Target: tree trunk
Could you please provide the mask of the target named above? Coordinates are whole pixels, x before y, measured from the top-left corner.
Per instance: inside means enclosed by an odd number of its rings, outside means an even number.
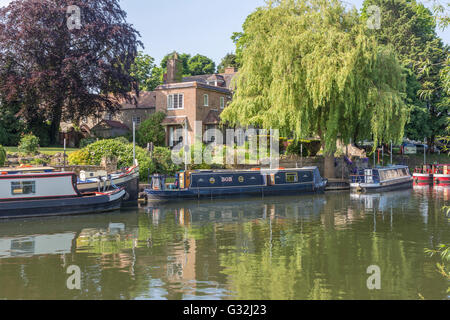
[[[55,145],[59,144],[59,131],[62,114],[62,107],[60,103],[53,108],[53,113],[52,120],[50,128],[50,143],[51,145]]]
[[[334,154],[332,153],[324,153],[324,178],[335,178],[335,171]]]

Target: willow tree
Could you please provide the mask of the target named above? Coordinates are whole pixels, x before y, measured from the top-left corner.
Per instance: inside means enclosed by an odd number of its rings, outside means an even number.
[[[402,98],[406,86],[401,66],[390,48],[379,46],[371,33],[376,32],[361,24],[357,10],[347,11],[338,0],[281,0],[269,2],[248,17],[243,27],[244,31],[237,40],[239,59],[242,64],[233,101],[222,113],[222,119],[233,125],[257,125],[261,127],[288,130],[298,138],[305,138],[312,135],[320,136],[325,157],[325,177],[334,177],[334,156],[337,138],[346,142],[369,138],[376,143],[384,141],[399,141],[403,136],[403,129],[408,114]]]

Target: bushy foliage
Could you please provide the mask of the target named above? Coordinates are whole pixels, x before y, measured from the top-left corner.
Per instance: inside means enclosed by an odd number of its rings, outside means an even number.
[[[0,146],[0,166],[3,166],[5,164],[6,158],[6,152],[5,148],[1,145]]]
[[[295,140],[291,141],[286,149],[286,154],[290,155],[294,155],[311,156],[311,157],[316,156],[319,151],[321,146],[320,141],[321,140],[309,140],[297,139],[299,140]]]
[[[74,152],[69,155],[69,163],[73,165],[100,165],[102,158],[107,157],[115,157],[118,161],[118,167],[128,167],[132,165],[133,161],[133,146],[131,143],[127,143],[120,138],[116,139],[108,139],[95,142],[78,151]],[[136,159],[138,160],[140,168],[140,180],[146,181],[148,173],[152,174],[157,172],[164,174],[174,174],[178,168],[172,163],[169,150],[165,148],[155,148],[153,160],[146,150],[136,145]]]
[[[80,140],[79,147],[82,148],[83,148],[97,141],[97,139],[93,137],[87,137],[89,138],[84,138]]]
[[[19,144],[18,149],[19,152],[25,154],[29,155],[33,155],[37,153],[39,146],[40,139],[32,134],[27,134],[22,137]]]
[[[156,146],[163,146],[165,139],[165,131],[161,123],[166,116],[164,112],[156,112],[140,124],[139,128],[136,135],[137,143],[142,147],[146,147],[147,143],[152,142]]]

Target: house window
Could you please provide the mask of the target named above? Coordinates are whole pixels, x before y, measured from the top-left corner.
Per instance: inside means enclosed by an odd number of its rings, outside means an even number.
[[[134,122],[137,124],[135,125],[140,125],[141,121],[141,117],[139,116],[132,116],[132,122]]]
[[[204,106],[208,106],[209,104],[209,96],[206,94],[204,94],[203,98],[204,96]]]
[[[22,195],[35,194],[36,192],[35,181],[22,181],[18,182],[11,182],[11,194],[14,195]]]
[[[172,94],[168,95],[168,100],[167,105],[168,110],[181,109],[185,108],[184,107],[184,95],[182,94]]]
[[[222,110],[225,106],[225,98],[224,97],[220,97],[220,107]]]
[[[112,117],[111,113],[106,113],[104,117],[105,120],[112,120]]]

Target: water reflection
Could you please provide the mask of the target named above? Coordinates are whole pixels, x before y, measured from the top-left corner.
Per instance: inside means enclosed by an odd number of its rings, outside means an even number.
[[[3,221],[0,225],[0,298],[52,299],[283,299],[416,299],[421,295],[426,298],[439,299],[446,298],[447,284],[435,270],[435,261],[424,254],[424,248],[430,248],[440,243],[449,243],[449,221],[440,209],[450,195],[446,190],[437,191],[429,188],[376,194],[351,195],[347,193],[330,193],[312,196],[242,199],[213,201],[207,200],[171,203],[111,214],[58,218]],[[366,286],[366,268],[374,263],[382,269],[382,291],[369,291]],[[70,290],[66,289],[67,267],[73,264],[80,266],[82,273],[82,290]]]

